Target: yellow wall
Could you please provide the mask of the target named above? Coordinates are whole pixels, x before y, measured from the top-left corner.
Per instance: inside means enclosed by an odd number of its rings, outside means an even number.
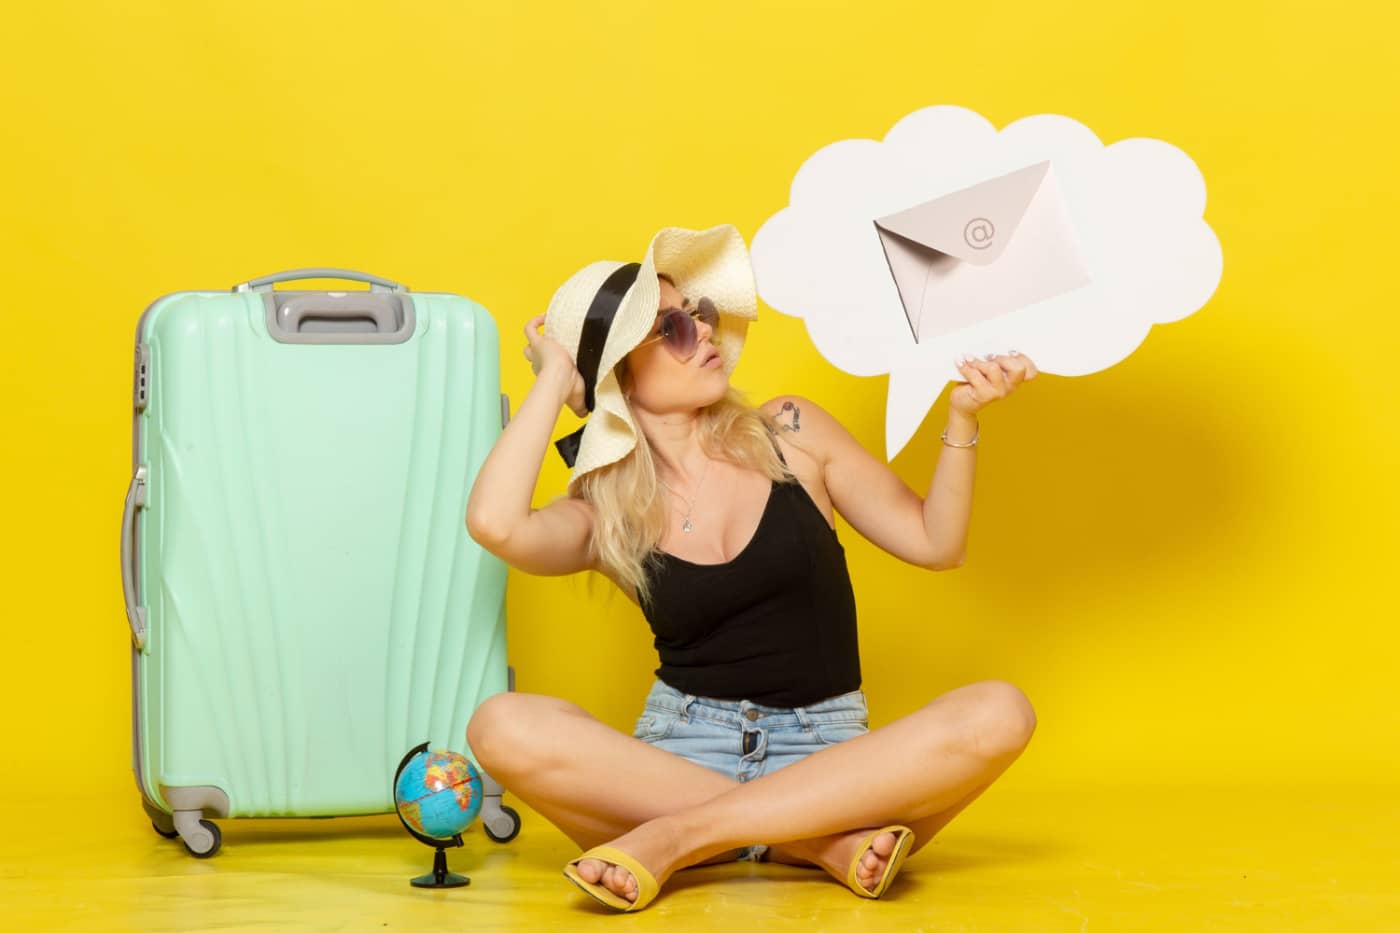
[[[322,264],[367,269],[423,289],[463,292],[490,307],[503,327],[504,388],[518,404],[531,384],[518,333],[568,273],[594,258],[635,258],[658,226],[735,223],[747,238],[786,201],[788,181],[806,156],[836,138],[879,137],[903,114],[934,103],[967,105],[1001,125],[1031,113],[1065,113],[1104,138],[1160,136],[1189,152],[1208,180],[1207,217],[1224,244],[1225,274],[1212,303],[1182,323],[1157,328],[1125,363],[1087,378],[1043,377],[985,413],[969,563],[936,575],[899,563],[841,526],[859,599],[865,681],[876,726],[968,680],[1008,678],[1029,693],[1041,716],[1037,738],[1010,780],[1297,777],[1396,780],[1396,495],[1395,256],[1397,104],[1389,57],[1398,23],[1377,4],[1201,3],[1007,3],[403,4],[270,2],[101,4],[63,0],[11,10],[0,64],[5,360],[4,688],[8,726],[0,780],[12,785],[38,742],[80,745],[88,778],[128,786],[128,644],[117,564],[119,506],[128,481],[130,358],[136,317],[152,298],[178,289],[219,288],[276,269]],[[582,580],[513,577],[510,584],[511,654],[521,689],[569,696],[617,727],[630,727],[656,662],[644,621],[631,605]],[[884,378],[850,378],[823,361],[797,321],[763,308],[734,380],[757,401],[785,391],[809,395],[831,409],[872,451],[883,450]],[[922,494],[932,472],[945,401],[892,467]],[[539,501],[561,490],[566,472],[548,458]]]

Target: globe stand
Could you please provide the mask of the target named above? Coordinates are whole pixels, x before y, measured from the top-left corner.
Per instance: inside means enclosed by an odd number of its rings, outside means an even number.
[[[410,879],[411,886],[423,888],[452,888],[470,885],[470,879],[466,876],[451,872],[447,868],[445,846],[449,845],[461,847],[463,843],[460,834],[455,835],[449,840],[429,837],[418,832],[409,825],[396,806],[395,811],[407,832],[420,842],[435,849],[433,868],[430,873]],[[396,787],[399,776],[410,761],[418,754],[429,748],[430,742],[425,742],[411,750],[404,756],[395,772],[393,783]]]
[[[470,884],[470,879],[465,876],[448,871],[445,850],[442,845],[437,845],[434,858],[433,869],[431,873],[412,878],[410,882],[414,887],[429,888],[449,888],[466,886]],[[461,845],[460,837],[454,837],[457,845]]]

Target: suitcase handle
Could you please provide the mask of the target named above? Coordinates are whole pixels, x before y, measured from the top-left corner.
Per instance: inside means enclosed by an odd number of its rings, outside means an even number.
[[[123,592],[126,612],[135,648],[139,651],[144,650],[147,632],[145,608],[137,606],[135,576],[135,521],[136,509],[145,507],[148,470],[144,463],[136,469],[125,498],[121,534],[121,565]]]
[[[356,299],[353,303],[342,306],[326,304],[323,298],[321,304],[314,307],[308,303],[288,303],[285,320],[280,322],[287,332],[299,333],[305,321],[310,318],[353,321],[372,320],[375,328],[374,332],[384,334],[397,331],[400,327],[391,307],[381,304],[367,304],[364,299]]]
[[[300,279],[317,278],[343,279],[371,284],[370,292],[406,292],[410,290],[406,286],[378,276],[353,270],[327,267],[315,267],[282,271],[257,278],[236,285],[230,290],[236,292],[259,291],[271,291],[276,283]]]

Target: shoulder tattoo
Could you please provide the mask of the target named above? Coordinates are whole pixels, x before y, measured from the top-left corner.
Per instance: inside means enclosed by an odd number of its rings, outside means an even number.
[[[785,401],[775,419],[782,430],[796,432],[800,432],[800,408],[791,401]]]

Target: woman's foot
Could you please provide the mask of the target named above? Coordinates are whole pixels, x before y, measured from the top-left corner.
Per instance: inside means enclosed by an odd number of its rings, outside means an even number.
[[[658,820],[637,827],[607,844],[631,856],[652,874],[658,885],[663,887],[674,870],[675,863],[682,855],[654,825]],[[589,858],[579,861],[577,868],[581,877],[590,884],[601,884],[614,893],[630,901],[636,901],[639,889],[637,883],[631,872],[622,867],[600,859]]]
[[[870,830],[858,829],[850,832],[769,847],[767,860],[787,864],[820,867],[842,883],[846,883],[847,871],[858,846]],[[868,891],[872,891],[888,865],[897,841],[894,832],[885,832],[876,836],[866,850],[857,869],[857,881]]]
[[[769,847],[767,860],[788,864],[820,867],[842,883],[846,884],[846,873],[859,845],[870,830],[858,829],[850,832]],[[651,873],[661,888],[674,871],[676,863],[687,855],[674,845],[658,819],[642,825],[606,844],[629,854]],[[639,890],[636,880],[625,868],[603,860],[590,858],[578,862],[578,873],[589,884],[603,884],[607,889],[629,901],[635,901]],[[893,832],[876,835],[864,853],[857,869],[857,882],[871,892],[888,865],[897,841]]]

